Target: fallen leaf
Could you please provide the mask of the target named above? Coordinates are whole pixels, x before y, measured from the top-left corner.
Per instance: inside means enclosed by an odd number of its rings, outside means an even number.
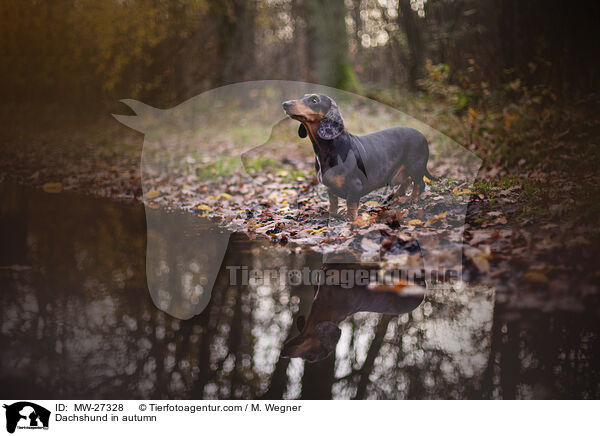
[[[337,241],[341,239],[342,238],[339,238],[329,237],[324,239],[319,243],[324,244]]]
[[[375,201],[368,201],[364,203],[364,206],[369,207],[375,207],[379,206],[379,203]]]
[[[508,221],[507,221],[506,217],[502,217],[498,218],[489,224],[492,225],[503,225],[507,224]]]
[[[399,292],[403,290],[407,286],[413,285],[405,280],[400,280],[390,285],[379,283],[373,283],[368,286],[368,289],[372,291],[385,292]]]
[[[56,183],[47,183],[42,186],[42,188],[45,192],[50,193],[60,193],[62,190],[62,183],[58,182],[54,182]]]
[[[447,211],[437,215],[431,217],[427,220],[426,225],[430,225],[435,223],[446,216],[448,212]]]
[[[471,107],[469,107],[468,112],[469,123],[473,123],[476,118],[478,114],[476,110]]]
[[[471,260],[472,260],[476,267],[482,272],[489,272],[490,266],[488,260],[483,256],[479,254],[474,256],[473,256]]]
[[[368,253],[371,252],[379,252],[380,248],[380,244],[366,237],[362,239],[361,243],[361,247],[364,251]]]
[[[483,252],[476,249],[473,249],[466,252],[467,255],[471,260],[480,272],[488,273],[490,269],[490,265],[488,261],[488,258],[491,253],[489,247],[485,247]]]
[[[350,224],[356,225],[360,227],[367,227],[371,224],[371,220],[369,215],[366,213],[364,213],[360,215]]]
[[[471,232],[471,237],[472,238],[468,239],[468,243],[472,246],[474,246],[486,241],[487,241],[493,238],[493,232],[489,230],[474,230],[472,231]]]
[[[156,190],[157,189],[153,189],[149,191],[148,191],[145,196],[146,199],[153,199],[157,197],[161,194],[160,191]]]
[[[521,278],[521,280],[526,282],[533,283],[538,283],[545,284],[549,282],[549,280],[546,275],[540,272],[536,271],[527,271]]]
[[[402,296],[421,296],[425,295],[426,291],[423,287],[402,281],[398,281],[392,285],[380,284],[373,284],[369,285],[368,289],[375,292],[386,292],[401,293]]]
[[[409,221],[408,220],[407,225],[416,226],[422,226],[424,222],[418,219],[413,219]]]
[[[452,194],[457,196],[459,195],[470,194],[473,192],[469,189],[465,189],[455,188],[452,190]]]
[[[206,211],[211,210],[211,207],[205,204],[201,204],[196,207],[200,210],[204,210]]]

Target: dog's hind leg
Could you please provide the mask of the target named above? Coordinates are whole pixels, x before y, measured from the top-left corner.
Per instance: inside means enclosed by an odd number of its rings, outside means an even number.
[[[410,201],[413,202],[419,199],[422,192],[424,192],[425,188],[425,184],[423,180],[423,176],[422,175],[419,179],[415,179],[414,182],[412,191],[409,197]]]
[[[406,190],[411,182],[406,170],[404,165],[397,170],[390,183],[391,186],[398,186],[394,192],[390,194],[386,200],[388,202],[397,197],[404,197],[406,194]]]

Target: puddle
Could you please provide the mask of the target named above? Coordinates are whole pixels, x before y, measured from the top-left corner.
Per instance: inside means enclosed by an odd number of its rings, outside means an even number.
[[[294,285],[271,277],[258,283],[243,281],[243,271],[321,270],[323,255],[301,250],[291,255],[289,250],[237,234],[232,234],[211,294],[204,302],[193,273],[215,257],[211,247],[199,245],[193,253],[173,253],[165,258],[188,263],[189,274],[171,282],[165,277],[164,295],[150,296],[146,267],[146,219],[143,206],[119,203],[70,193],[52,194],[7,183],[0,185],[0,337],[2,352],[0,359],[0,390],[3,398],[76,399],[174,399],[379,398],[598,398],[600,390],[600,348],[597,308],[586,308],[578,313],[509,307],[490,288],[475,284],[435,290],[419,306],[395,294],[333,284],[319,292],[320,299],[314,302],[315,290],[310,284]],[[300,334],[296,322],[302,314],[308,328],[322,344],[330,340],[335,352],[314,363],[281,357],[285,341]],[[170,316],[155,305],[166,304],[177,314],[182,300],[173,299],[169,289],[202,306],[199,314],[185,320]],[[156,218],[188,220],[192,217],[156,210]],[[157,274],[174,266],[156,263]],[[313,348],[307,354],[312,358],[323,358]],[[372,310],[347,316],[353,310]]]

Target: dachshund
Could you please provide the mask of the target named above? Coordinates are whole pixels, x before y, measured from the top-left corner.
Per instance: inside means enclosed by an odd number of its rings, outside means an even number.
[[[422,133],[409,127],[396,127],[361,136],[351,134],[345,128],[344,122],[336,102],[325,94],[307,94],[301,99],[283,102],[283,109],[288,116],[300,122],[298,134],[302,139],[309,135],[315,155],[315,166],[318,180],[328,188],[330,216],[337,215],[338,197],[347,200],[347,216],[350,221],[356,220],[359,202],[361,197],[376,189],[386,186],[398,187],[387,199],[398,198],[401,202],[417,200],[425,188],[424,175],[434,181],[440,180],[431,175],[427,168],[429,153],[428,142]],[[413,186],[410,197],[405,196],[407,189],[412,182]]]

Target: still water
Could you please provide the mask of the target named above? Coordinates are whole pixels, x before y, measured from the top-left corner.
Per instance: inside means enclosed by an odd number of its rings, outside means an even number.
[[[291,254],[287,249],[232,233],[210,299],[200,314],[184,321],[157,309],[147,286],[146,255],[146,217],[143,205],[131,205],[69,193],[51,194],[10,183],[0,185],[0,391],[2,398],[79,399],[284,399],[559,398],[599,398],[600,390],[599,308],[587,307],[581,312],[511,308],[493,289],[474,283],[429,293],[416,309],[392,296],[377,303],[366,289],[325,289],[317,301],[311,285],[231,284],[230,266],[261,270],[322,268],[322,256],[304,250]],[[298,334],[298,317],[337,311],[341,333],[332,343],[333,353],[315,362],[283,357],[283,343]],[[210,246],[197,246],[198,262],[213,257]],[[150,212],[171,219],[196,219],[159,210]],[[343,306],[349,301],[361,312],[346,317]],[[380,304],[397,309],[376,313]]]

